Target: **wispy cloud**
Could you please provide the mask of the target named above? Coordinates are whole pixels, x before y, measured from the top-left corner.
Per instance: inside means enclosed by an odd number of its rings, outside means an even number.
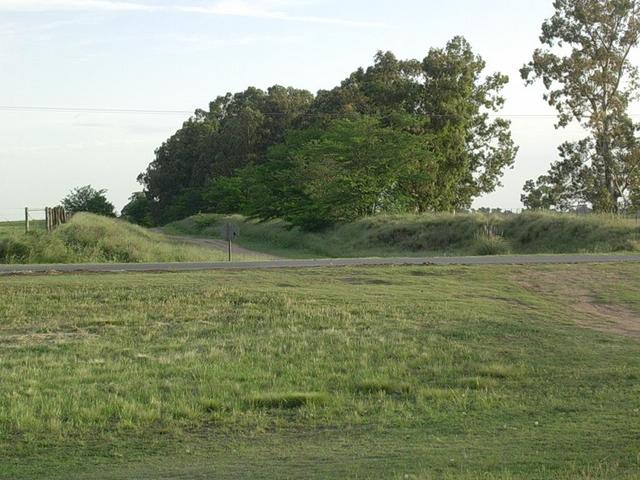
[[[187,49],[190,51],[199,50],[208,50],[231,47],[241,47],[259,44],[271,44],[284,45],[294,43],[302,39],[298,36],[280,35],[276,36],[272,35],[243,35],[235,37],[217,38],[204,35],[195,35],[179,36],[177,35],[172,38],[172,42],[178,50]]]
[[[35,11],[93,11],[148,12],[169,11],[205,15],[253,18],[283,21],[347,26],[352,27],[385,28],[387,24],[332,16],[302,15],[290,13],[286,7],[301,6],[304,2],[289,0],[223,0],[212,2],[189,3],[166,5],[159,3],[143,3],[139,1],[121,0],[0,0],[0,11],[28,12]]]
[[[220,16],[230,16],[256,18],[272,19],[286,21],[341,25],[359,27],[369,27],[382,28],[388,26],[382,23],[362,21],[336,17],[320,16],[294,15],[278,9],[276,5],[283,2],[231,0],[223,0],[210,5],[190,6],[177,6],[176,9],[185,12],[205,14]]]
[[[155,11],[165,8],[161,6],[128,1],[110,0],[0,0],[0,10],[5,11],[15,11],[19,12],[32,11],[47,11],[64,10],[68,11],[77,10],[95,10],[118,11]]]

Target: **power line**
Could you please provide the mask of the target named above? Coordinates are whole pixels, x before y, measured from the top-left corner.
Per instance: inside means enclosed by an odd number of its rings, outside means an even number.
[[[42,112],[65,113],[94,113],[117,114],[147,114],[154,115],[158,114],[167,115],[178,115],[192,114],[192,111],[180,110],[163,110],[141,109],[119,108],[105,108],[59,107],[37,106],[16,106],[0,105],[0,111],[6,111],[29,112]]]

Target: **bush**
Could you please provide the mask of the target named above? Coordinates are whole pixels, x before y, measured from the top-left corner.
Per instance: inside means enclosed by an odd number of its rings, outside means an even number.
[[[510,253],[509,243],[501,236],[489,234],[478,234],[475,239],[475,246],[474,253],[481,256],[498,255]]]
[[[62,200],[62,204],[66,210],[73,213],[80,212],[85,212],[112,217],[115,217],[115,208],[113,204],[108,201],[105,195],[107,189],[96,190],[90,184],[73,190]]]
[[[190,245],[177,244],[168,240],[163,236],[127,222],[86,213],[75,214],[70,222],[57,228],[51,233],[38,232],[0,239],[0,263],[85,263],[122,262],[126,263],[147,262],[216,261],[224,259],[224,252]]]
[[[30,251],[29,245],[24,241],[17,240],[12,238],[0,239],[0,263],[20,263],[28,259]]]

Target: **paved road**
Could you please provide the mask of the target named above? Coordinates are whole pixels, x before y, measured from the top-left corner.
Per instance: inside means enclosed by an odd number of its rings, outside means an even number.
[[[401,258],[349,259],[283,260],[252,262],[202,263],[161,263],[127,264],[80,264],[0,265],[0,275],[35,273],[51,273],[60,272],[67,273],[80,272],[99,273],[132,272],[169,272],[219,270],[256,270],[282,268],[305,268],[343,266],[408,265],[535,265],[554,264],[622,263],[640,263],[640,255],[530,255],[510,255],[508,256]]]

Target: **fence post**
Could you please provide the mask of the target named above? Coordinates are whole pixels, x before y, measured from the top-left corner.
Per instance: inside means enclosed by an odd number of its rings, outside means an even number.
[[[29,222],[29,212],[28,207],[25,207],[25,232],[28,233],[30,229]]]

